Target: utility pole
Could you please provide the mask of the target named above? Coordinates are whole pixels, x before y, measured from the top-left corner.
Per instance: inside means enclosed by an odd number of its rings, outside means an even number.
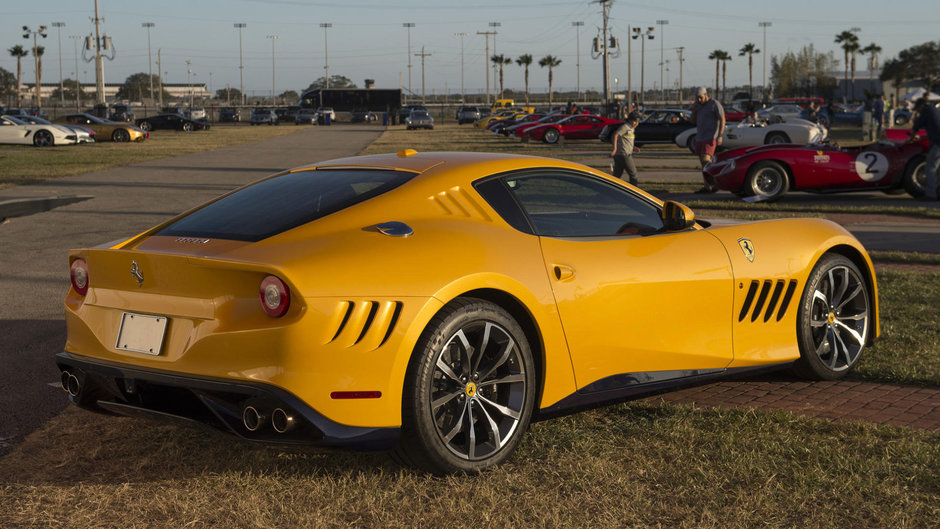
[[[599,53],[602,60],[603,82],[605,115],[609,113],[611,97],[610,84],[610,55],[619,56],[619,47],[615,43],[615,38],[609,36],[608,26],[610,6],[614,0],[595,0],[595,2],[601,5],[602,9],[603,25],[602,30],[601,43],[595,38],[592,53],[592,58],[597,59]]]
[[[498,33],[495,28],[501,27],[501,22],[490,22],[489,26],[494,29],[492,30],[493,40],[493,56],[498,54],[496,47],[496,36]],[[494,100],[496,99],[498,78],[497,71],[497,66],[494,62],[491,66],[493,70],[493,86]],[[489,61],[489,56],[486,60]]]
[[[162,48],[158,48],[158,59],[157,63],[158,67],[158,102],[159,100],[158,106],[162,108],[163,106],[163,96],[162,98],[163,90],[163,85],[161,71],[162,73]]]
[[[60,104],[64,107],[64,94],[63,71],[63,64],[61,44],[61,27],[65,26],[65,22],[53,22],[51,25],[57,29],[58,39],[59,63],[60,77]]]
[[[99,17],[98,4],[98,0],[95,0],[95,15],[93,21],[95,25],[95,55],[96,87],[96,104],[104,104],[105,100],[103,64],[103,59],[101,51],[100,21],[103,20]]]
[[[762,101],[766,97],[767,93],[767,81],[766,77],[767,55],[768,55],[767,50],[766,32],[768,27],[772,26],[772,23],[768,21],[759,22],[759,26],[763,29],[763,75],[762,92],[765,97],[762,97]]]
[[[408,56],[408,90],[410,95],[414,94],[413,93],[412,86],[412,64],[411,37],[410,39],[411,32],[411,28],[415,27],[415,23],[407,22],[401,25],[407,29],[408,41],[407,58]]]
[[[267,38],[271,39],[272,45],[272,105],[276,106],[276,92],[275,69],[275,41],[280,37],[277,35],[268,35]]]
[[[242,44],[242,30],[246,27],[246,23],[235,23],[233,26],[239,30],[239,60],[240,82],[241,104],[244,105],[247,101],[244,89]],[[162,105],[162,88],[161,90],[161,107]]]
[[[670,22],[667,20],[657,20],[656,24],[660,26],[661,58],[660,64],[661,68],[661,101],[665,102],[665,95],[664,72],[665,65],[664,54],[664,25],[666,25]]]
[[[424,47],[423,45],[421,53],[416,53],[415,56],[421,57],[422,79],[422,104],[425,104],[425,58],[432,55],[432,54],[424,52]]]
[[[644,35],[641,28],[637,27],[632,28],[633,33],[631,36],[632,39],[639,39],[641,42],[641,80],[640,101],[643,106],[645,106],[645,42]],[[649,26],[647,29],[645,36],[651,41],[654,37],[654,27]]]
[[[459,32],[454,35],[460,37],[461,47],[461,102],[466,103],[465,89],[464,80],[464,39],[468,34],[464,32]]]
[[[38,56],[37,51],[38,47],[37,34],[45,38],[47,37],[46,31],[47,27],[43,25],[36,30],[32,30],[27,26],[22,27],[24,33],[23,38],[28,40],[31,33],[34,43],[32,50],[34,58],[35,78],[35,98],[37,107],[41,109],[41,94],[40,81],[41,77],[38,65]]]
[[[328,49],[327,30],[332,27],[332,23],[320,23],[319,26],[324,29],[325,51],[325,86],[328,90],[330,87],[329,65],[328,60]]]
[[[584,21],[576,21],[571,23],[576,29],[576,54],[577,82],[577,87],[578,99],[582,98],[581,97],[580,70],[580,27],[584,26]]]
[[[153,90],[152,62],[151,48],[150,29],[154,27],[154,23],[150,22],[144,22],[141,26],[146,28],[148,37],[148,68],[150,91],[150,97],[152,103],[154,91]]]
[[[680,108],[684,106],[683,103],[683,63],[685,59],[683,57],[684,47],[678,47],[677,49],[679,64],[679,79],[678,96],[679,104]]]
[[[484,64],[485,68],[486,80],[486,100],[488,107],[490,104],[490,87],[489,64],[489,35],[494,35],[494,41],[496,32],[486,31],[488,32],[477,32],[477,35],[484,35],[486,43],[485,48]]]

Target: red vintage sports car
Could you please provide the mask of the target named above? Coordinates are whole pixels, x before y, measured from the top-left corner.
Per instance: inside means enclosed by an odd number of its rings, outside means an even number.
[[[579,114],[570,116],[555,123],[547,123],[533,127],[525,131],[525,136],[535,141],[541,141],[551,144],[557,143],[562,137],[568,140],[597,139],[604,127],[608,125],[621,122],[617,120],[586,114]]]
[[[903,189],[914,197],[923,196],[925,187],[924,167],[928,145],[926,140],[909,143],[902,141],[883,139],[868,145],[847,148],[826,144],[794,145],[766,145],[733,149],[719,154],[714,162],[704,169],[705,173],[712,176],[720,189],[727,190],[744,197],[753,197],[757,200],[777,200],[790,190],[808,191],[822,193],[879,190],[890,191]]]

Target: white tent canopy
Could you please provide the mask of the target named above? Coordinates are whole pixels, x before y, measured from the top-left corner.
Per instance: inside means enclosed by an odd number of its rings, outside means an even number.
[[[901,97],[902,100],[916,101],[918,98],[925,97],[929,100],[940,100],[940,95],[932,92],[928,94],[925,88],[922,87],[917,89],[902,96]]]

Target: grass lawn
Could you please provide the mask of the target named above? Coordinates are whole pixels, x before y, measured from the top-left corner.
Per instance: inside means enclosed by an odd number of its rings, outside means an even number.
[[[0,164],[3,168],[0,178],[0,188],[52,178],[75,175],[107,168],[132,164],[150,160],[209,150],[221,147],[251,142],[296,132],[299,127],[254,127],[246,125],[242,126],[216,126],[207,131],[185,132],[160,130],[151,132],[149,139],[142,142],[120,143],[106,142],[91,144],[37,148],[32,146],[0,145]]]

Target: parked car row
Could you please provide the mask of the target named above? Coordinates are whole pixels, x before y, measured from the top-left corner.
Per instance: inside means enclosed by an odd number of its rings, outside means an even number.
[[[0,144],[29,144],[40,147],[106,141],[118,142],[143,141],[149,137],[149,132],[132,125],[112,121],[84,113],[64,115],[53,123],[37,116],[5,115],[0,116]]]

